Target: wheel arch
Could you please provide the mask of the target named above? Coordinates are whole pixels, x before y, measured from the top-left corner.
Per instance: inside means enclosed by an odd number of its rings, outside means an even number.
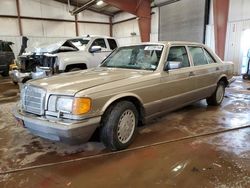
[[[111,110],[114,105],[121,101],[128,101],[132,102],[135,106],[139,114],[139,124],[143,124],[144,122],[144,117],[145,111],[142,100],[140,97],[132,93],[124,93],[126,94],[117,95],[109,99],[103,107],[102,110],[103,113],[102,118]]]
[[[224,73],[223,75],[220,76],[217,82],[218,84],[221,80],[222,81],[225,83],[225,87],[227,87],[229,84],[227,77]]]
[[[83,69],[87,69],[87,64],[85,63],[75,63],[73,64],[68,64],[65,68],[65,72],[68,72],[70,69],[75,68],[79,68],[85,70]]]

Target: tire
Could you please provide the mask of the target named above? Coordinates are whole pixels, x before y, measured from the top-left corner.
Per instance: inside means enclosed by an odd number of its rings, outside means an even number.
[[[138,112],[134,104],[128,101],[121,101],[108,110],[105,114],[103,118],[102,126],[100,136],[100,138],[104,145],[109,149],[113,151],[125,149],[131,144],[135,137],[137,131],[138,119]],[[127,131],[127,133],[125,132],[123,131]]]
[[[215,92],[211,95],[213,96],[208,97],[206,100],[208,105],[215,106],[219,106],[222,102],[224,98],[225,92],[225,83],[223,81],[219,81],[219,84],[218,82]]]
[[[245,80],[248,80],[249,78],[248,74],[245,74],[241,77]]]

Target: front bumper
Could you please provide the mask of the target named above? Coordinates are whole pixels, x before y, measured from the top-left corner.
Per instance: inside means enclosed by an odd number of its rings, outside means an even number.
[[[61,120],[52,121],[45,118],[40,117],[22,112],[19,110],[15,110],[14,109],[13,114],[18,120],[22,120],[25,128],[26,128],[32,133],[43,138],[55,141],[60,141],[65,143],[72,144],[87,142],[91,137],[94,132],[99,125],[101,120],[101,117],[95,117],[80,121],[65,122]]]
[[[18,70],[13,70],[9,72],[9,76],[11,77],[12,81],[18,83],[22,83],[24,79],[31,79],[31,73],[22,73]]]

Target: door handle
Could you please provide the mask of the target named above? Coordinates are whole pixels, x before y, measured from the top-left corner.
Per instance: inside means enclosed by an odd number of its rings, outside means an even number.
[[[216,67],[216,71],[220,70],[220,68],[218,67]]]
[[[195,76],[194,72],[191,71],[189,74],[189,76]]]

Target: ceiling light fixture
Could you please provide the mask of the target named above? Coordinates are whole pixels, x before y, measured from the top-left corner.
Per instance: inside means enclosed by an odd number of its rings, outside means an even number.
[[[101,0],[97,2],[96,5],[101,6],[104,2]]]

